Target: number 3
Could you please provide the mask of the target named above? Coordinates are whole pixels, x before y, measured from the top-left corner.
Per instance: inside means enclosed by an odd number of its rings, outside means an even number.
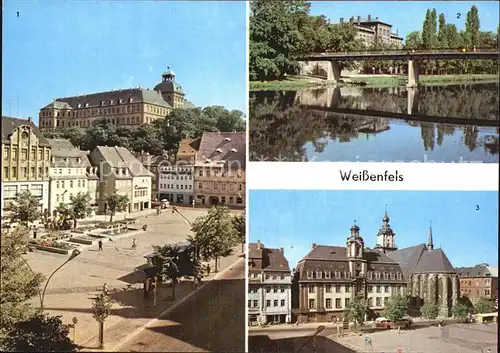
[[[480,209],[478,204],[477,206],[476,204],[476,211],[478,211]]]

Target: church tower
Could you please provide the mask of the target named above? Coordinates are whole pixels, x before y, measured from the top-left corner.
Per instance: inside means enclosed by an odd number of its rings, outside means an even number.
[[[395,243],[395,234],[392,229],[389,223],[390,219],[387,212],[387,208],[386,208],[384,216],[382,220],[382,225],[377,235],[377,243],[375,249],[379,250],[385,253],[392,251],[397,250]]]
[[[433,239],[432,230],[432,222],[430,223],[429,232],[429,236],[428,241],[426,245],[428,251],[430,251],[434,249]]]
[[[355,223],[351,228],[351,234],[348,238],[346,243],[347,251],[347,257],[349,260],[354,259],[362,259],[364,250],[364,242],[363,238],[359,234],[360,229]]]
[[[351,283],[352,291],[351,289],[352,297],[353,298],[357,296],[366,298],[367,292],[366,278],[367,268],[367,263],[364,259],[364,241],[359,232],[360,228],[355,224],[351,228],[351,234],[346,243],[347,249],[347,258],[349,262],[349,268],[350,278],[354,281]]]

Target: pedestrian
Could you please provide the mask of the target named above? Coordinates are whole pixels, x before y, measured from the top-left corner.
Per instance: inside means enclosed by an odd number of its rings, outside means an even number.
[[[207,264],[206,268],[207,274],[207,278],[210,274],[211,270],[210,264]]]
[[[101,251],[103,250],[103,245],[102,240],[99,240],[98,243],[98,250]]]
[[[135,250],[137,246],[136,244],[136,240],[134,237],[132,245],[132,249],[134,249]]]
[[[33,239],[36,239],[37,237],[37,231],[36,227],[33,231]]]
[[[107,283],[104,283],[102,291],[104,295],[107,295],[109,291],[109,289],[107,285]]]

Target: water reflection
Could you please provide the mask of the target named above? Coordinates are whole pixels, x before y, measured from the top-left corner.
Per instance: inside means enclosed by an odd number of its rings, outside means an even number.
[[[251,161],[309,161],[387,161],[486,162],[498,162],[498,138],[499,134],[498,121],[499,100],[498,95],[499,84],[470,84],[463,85],[423,87],[419,89],[342,87],[291,92],[276,92],[272,91],[254,92],[250,94],[250,143]]]

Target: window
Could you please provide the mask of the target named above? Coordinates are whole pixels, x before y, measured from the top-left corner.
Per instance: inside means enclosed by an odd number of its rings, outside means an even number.
[[[315,299],[309,299],[309,309],[315,309]]]
[[[341,291],[341,286],[339,285],[335,285],[336,293],[340,293]]]
[[[316,272],[316,277],[317,279],[321,279],[322,277],[322,271],[318,270]]]
[[[248,307],[251,308],[252,306],[252,302],[250,299],[248,302]]]
[[[266,307],[270,307],[271,305],[271,300],[266,300]]]
[[[307,277],[308,279],[312,279],[313,277],[313,271],[309,271],[308,269],[307,273]]]
[[[4,198],[7,199],[12,199],[16,198],[17,192],[17,185],[5,185],[4,188]]]
[[[70,188],[73,188],[73,182],[71,179],[70,184]]]
[[[45,152],[45,160],[47,160],[48,162],[49,158],[49,152],[47,149]]]
[[[199,189],[202,189],[203,187],[203,185],[200,181],[199,185]]]
[[[389,273],[385,272],[384,271],[383,276],[384,280],[388,280],[389,278]]]
[[[42,160],[43,158],[43,150],[39,149],[38,152],[38,160]]]
[[[28,150],[25,148],[24,147],[21,151],[21,158],[24,160],[28,159]]]
[[[373,305],[373,299],[372,297],[368,297],[368,307],[372,307]]]
[[[4,167],[4,178],[9,178],[9,169],[8,167]]]
[[[341,308],[341,300],[340,298],[336,298],[335,301],[335,308],[337,309]]]
[[[328,298],[326,300],[326,306],[325,304],[326,309],[331,309],[332,307],[332,299]]]
[[[331,285],[327,285],[326,284],[325,289],[327,293],[331,293],[332,291],[332,287]]]
[[[486,296],[490,296],[490,290],[484,290],[484,295]]]
[[[254,307],[258,307],[258,300],[253,300],[253,305]]]
[[[331,277],[331,272],[329,271],[325,271],[325,277],[326,279],[330,279]]]
[[[273,292],[276,293],[278,292],[278,287],[273,287]]]
[[[388,303],[389,297],[384,297],[384,305],[385,307]]]
[[[56,194],[56,202],[59,202],[59,194]]]
[[[381,293],[381,286],[379,285],[376,286],[376,291],[377,293]]]
[[[271,291],[271,287],[266,287],[266,293],[270,293]],[[267,279],[267,276],[266,277]]]
[[[350,285],[345,285],[345,293],[350,293]]]
[[[285,291],[285,287],[280,287],[280,292],[284,293]]]
[[[350,298],[345,298],[345,307],[348,307],[350,304]]]
[[[398,272],[396,275],[396,278],[399,280],[401,280],[402,276],[401,273]]]
[[[339,271],[335,271],[335,277],[336,279],[340,279],[340,272]]]
[[[376,280],[380,280],[380,276],[381,278],[380,273],[381,272],[375,272],[375,278]]]
[[[281,306],[284,307],[285,305],[285,300],[283,299],[281,299]]]
[[[64,190],[64,181],[65,180],[61,181],[61,185]]]
[[[12,150],[12,160],[17,160],[17,148],[14,147]]]
[[[12,167],[12,178],[17,178],[17,169],[16,167]]]
[[[23,167],[22,169],[23,173],[23,177],[26,178],[28,177],[28,169],[27,167]]]
[[[382,298],[378,297],[376,299],[376,307],[380,307],[381,305],[381,299]]]
[[[373,292],[373,285],[369,285],[368,288],[368,292],[371,292],[369,293]]]
[[[394,280],[395,278],[395,273],[393,272],[391,272],[390,275],[391,280]]]
[[[274,300],[273,302],[273,306],[277,307],[278,305],[278,300]]]
[[[36,177],[36,169],[35,167],[31,167],[31,177]]]
[[[308,288],[308,292],[311,293],[315,293],[315,286],[313,285],[309,285]]]
[[[7,147],[5,148],[4,149],[4,154],[3,152],[4,159],[8,159],[9,155],[9,148]]]

